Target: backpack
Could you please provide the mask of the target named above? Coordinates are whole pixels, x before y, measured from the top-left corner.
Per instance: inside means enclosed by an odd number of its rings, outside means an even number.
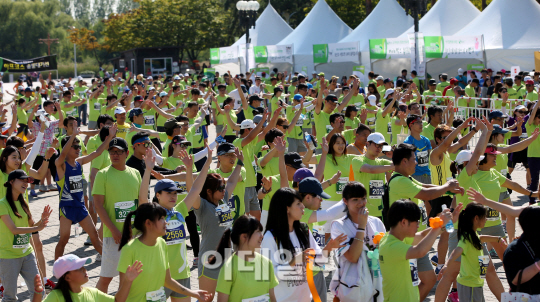
[[[403,175],[399,174],[394,174],[384,186],[384,193],[382,199],[382,207],[383,205],[382,214],[383,222],[387,231],[389,230],[388,219],[388,213],[390,205],[389,198],[389,186],[391,181],[395,178],[399,176],[404,177]]]

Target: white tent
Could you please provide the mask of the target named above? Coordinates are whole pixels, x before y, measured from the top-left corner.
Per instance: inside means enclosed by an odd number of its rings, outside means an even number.
[[[530,70],[534,69],[534,51],[540,49],[540,27],[534,25],[535,20],[540,20],[540,6],[535,0],[493,0],[479,16],[454,35],[459,36],[463,36],[484,35],[484,41],[487,59],[487,67],[495,70],[508,69],[512,66],[520,66],[522,70]]]
[[[270,2],[255,23],[255,28],[250,28],[250,45],[256,46],[263,45],[274,45],[276,44],[293,31],[293,30],[283,19],[272,6]],[[242,67],[241,65],[232,63],[222,64],[214,66],[219,73],[222,74],[230,70],[232,74],[238,74],[245,70],[244,60],[240,59]],[[232,46],[238,46],[246,43],[245,33],[241,38],[236,41]]]
[[[405,11],[396,0],[381,0],[363,22],[358,26],[346,37],[339,41],[339,43],[359,41],[359,49],[361,53],[361,65],[365,66],[366,73],[370,70],[369,39],[394,38],[403,33],[403,29],[412,26],[414,21],[412,17],[408,16]],[[352,74],[352,67],[348,70],[344,70],[345,74]]]
[[[439,0],[419,22],[419,31],[425,36],[452,36],[482,13],[468,0]],[[426,71],[434,77],[438,74],[450,71],[451,76],[457,75],[457,71],[460,67],[464,68],[469,64],[476,64],[481,63],[477,60],[473,59],[432,59],[426,64]],[[395,69],[391,71],[395,74],[399,74],[402,68],[410,69],[410,59],[401,59],[399,60],[392,60],[389,62],[381,62],[377,64],[392,65]],[[405,38],[410,33],[414,33],[414,25],[399,36]],[[402,64],[396,63],[401,62]]]
[[[313,55],[313,44],[322,44],[335,43],[350,33],[351,29],[338,17],[324,0],[319,0],[305,18],[294,31],[277,44],[282,45],[294,44],[294,71],[300,71],[304,66],[308,68],[308,73],[314,70]]]

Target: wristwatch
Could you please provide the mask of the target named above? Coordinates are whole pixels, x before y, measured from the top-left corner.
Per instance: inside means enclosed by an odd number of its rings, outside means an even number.
[[[262,187],[262,193],[265,194],[266,194],[272,191],[272,188],[271,188],[268,190],[267,191],[263,185]]]

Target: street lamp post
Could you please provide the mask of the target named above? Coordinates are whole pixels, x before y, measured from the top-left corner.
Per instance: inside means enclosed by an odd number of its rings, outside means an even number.
[[[240,22],[240,26],[245,26],[246,34],[246,51],[245,55],[246,65],[246,74],[249,70],[249,61],[248,57],[249,49],[249,31],[251,27],[255,28],[255,23],[258,10],[260,6],[257,1],[246,1],[242,0],[237,2],[236,6],[239,12]]]
[[[76,44],[74,43],[73,42],[74,46],[74,63],[75,79],[77,76],[77,69],[76,54]],[[74,30],[76,29],[73,25],[72,28]]]

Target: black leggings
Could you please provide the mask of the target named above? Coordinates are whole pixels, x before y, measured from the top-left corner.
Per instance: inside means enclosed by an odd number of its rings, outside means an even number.
[[[190,242],[193,249],[194,257],[197,258],[199,253],[200,244],[200,240],[197,229],[196,217],[193,211],[190,211],[185,219],[188,231],[190,235]]]

